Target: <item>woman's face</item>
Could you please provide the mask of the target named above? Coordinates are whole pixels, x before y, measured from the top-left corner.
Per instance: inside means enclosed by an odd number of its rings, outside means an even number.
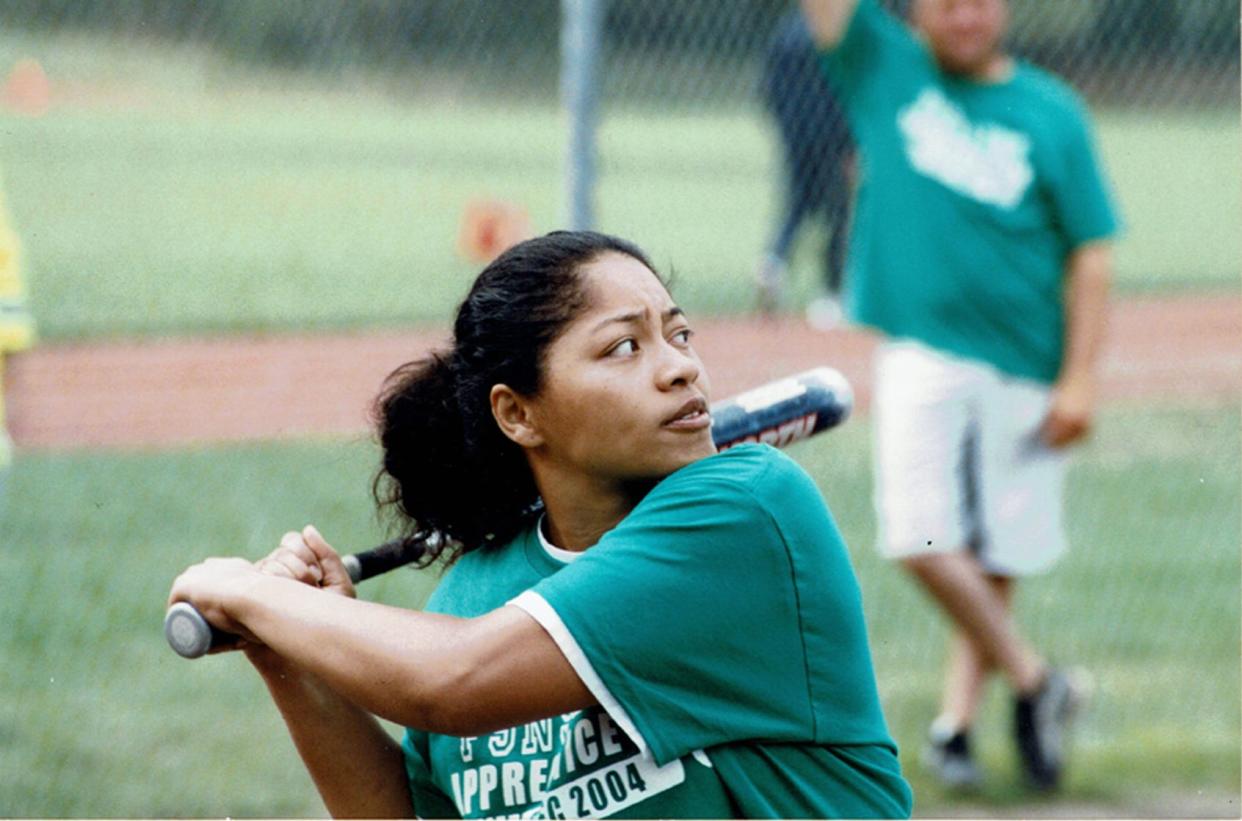
[[[608,252],[579,269],[589,306],[570,322],[546,352],[543,387],[530,406],[543,441],[540,457],[571,473],[578,471],[601,481],[657,479],[715,452],[710,430],[708,378],[691,344],[689,323],[656,276],[642,263],[624,254]]]

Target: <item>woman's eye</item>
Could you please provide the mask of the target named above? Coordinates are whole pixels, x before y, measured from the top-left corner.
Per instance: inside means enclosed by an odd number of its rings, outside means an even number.
[[[683,345],[688,345],[695,332],[688,328],[684,328],[674,333],[672,338],[675,343]]]
[[[636,352],[638,348],[635,340],[631,339],[624,339],[612,347],[608,352],[608,356],[629,356]]]

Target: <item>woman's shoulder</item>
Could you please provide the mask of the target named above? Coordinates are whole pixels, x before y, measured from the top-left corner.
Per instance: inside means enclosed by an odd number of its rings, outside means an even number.
[[[736,556],[753,551],[776,556],[768,550],[773,545],[784,545],[787,551],[820,550],[827,541],[840,542],[838,531],[819,488],[803,468],[785,454],[768,445],[742,445],[683,467],[658,484],[610,535],[611,539],[656,545],[663,552],[673,540],[682,540],[684,551],[699,552],[706,556]]]
[[[806,476],[805,471],[790,457],[778,449],[768,444],[748,443],[735,446],[682,468],[678,473],[689,472],[694,474],[727,478],[742,484],[793,475]]]
[[[743,444],[690,464],[673,473],[657,486],[656,490],[668,493],[690,493],[702,498],[709,489],[716,498],[727,498],[736,503],[748,500],[766,505],[797,491],[808,491],[818,492],[812,479],[800,465],[781,451],[767,444]]]

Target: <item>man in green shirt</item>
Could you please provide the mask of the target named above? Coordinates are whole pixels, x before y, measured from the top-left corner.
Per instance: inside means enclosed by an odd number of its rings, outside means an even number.
[[[1089,430],[1111,267],[1109,241],[1118,226],[1094,150],[1085,109],[1078,97],[1056,78],[1003,52],[1008,9],[1004,0],[912,0],[910,29],[871,0],[803,0],[804,11],[861,152],[861,180],[847,272],[847,306],[855,320],[887,336],[876,358],[876,492],[880,548],[912,572],[952,620],[954,633],[941,716],[933,723],[931,761],[941,778],[952,786],[972,786],[980,778],[969,753],[970,732],[988,672],[1003,672],[1015,692],[1015,734],[1027,776],[1036,788],[1054,788],[1061,778],[1063,733],[1084,689],[1070,675],[1055,669],[1022,637],[1009,612],[1016,577],[1048,569],[1065,548],[1060,516],[1064,448]]]

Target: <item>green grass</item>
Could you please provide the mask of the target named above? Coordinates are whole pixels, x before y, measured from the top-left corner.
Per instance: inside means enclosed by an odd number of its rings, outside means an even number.
[[[0,159],[9,205],[27,246],[34,306],[46,338],[248,330],[357,327],[445,321],[477,269],[456,253],[459,217],[471,198],[509,199],[527,208],[537,231],[557,227],[563,219],[564,119],[554,105],[481,99],[464,90],[388,94],[393,80],[371,83],[242,72],[189,49],[160,51],[145,43],[106,48],[90,41],[19,39],[0,35],[0,61],[25,54],[41,57],[54,82],[66,78],[66,101],[40,120],[0,114]],[[751,101],[740,100],[737,110],[686,114],[647,108],[606,107],[600,140],[599,225],[640,241],[663,268],[677,270],[679,299],[698,313],[725,313],[747,309],[752,301],[750,274],[769,230],[777,193],[774,137]],[[1129,290],[1237,287],[1241,256],[1236,224],[1242,198],[1237,110],[1217,112],[1100,112],[1099,129],[1104,158],[1114,178],[1128,229],[1117,253],[1119,287]],[[807,236],[798,246],[796,299],[806,299],[815,287],[815,237]]]
[[[0,599],[0,659],[0,814],[8,816],[119,816],[142,817],[231,816],[294,817],[323,812],[288,743],[279,741],[283,728],[258,679],[234,658],[187,664],[163,647],[160,629],[168,584],[185,565],[209,554],[265,554],[284,531],[314,520],[343,548],[361,549],[383,538],[367,497],[371,452],[364,442],[323,442],[214,449],[176,454],[41,456],[22,459],[11,479],[5,504],[0,569],[10,581]],[[398,571],[368,586],[367,595],[420,607],[430,580]],[[266,739],[253,748],[246,739]]]
[[[237,657],[179,660],[163,644],[160,625],[168,583],[183,566],[208,554],[260,555],[287,530],[312,520],[341,548],[358,549],[384,537],[366,495],[374,445],[362,439],[219,447],[178,453],[23,455],[9,476],[0,519],[0,577],[7,580],[0,602],[0,814],[8,816],[318,816],[323,812],[258,679]],[[1034,640],[1056,658],[1088,666],[1100,684],[1097,700],[1083,722],[1064,800],[1141,810],[1145,795],[1237,794],[1239,779],[1239,494],[1239,417],[1236,408],[1110,410],[1070,474],[1071,555],[1052,575],[1025,584],[1018,606]],[[864,593],[882,697],[922,812],[946,812],[957,806],[924,778],[916,764],[922,733],[936,706],[944,629],[932,609],[904,577],[874,554],[866,419],[792,450],[820,484],[850,544]],[[994,813],[1025,804],[1008,744],[1006,698],[998,685],[989,697],[978,739],[991,778],[984,800]],[[419,607],[435,580],[427,575],[400,571],[365,585],[364,597]]]
[[[540,224],[551,224],[555,193],[556,118],[541,111],[512,112],[505,120],[513,132],[501,148],[487,145],[492,134],[485,111],[447,112],[429,117],[379,108],[343,117],[329,108],[270,115],[257,107],[238,116],[114,116],[76,112],[22,124],[9,132],[5,159],[12,209],[23,232],[34,272],[31,290],[44,335],[51,337],[263,328],[334,327],[445,319],[475,273],[455,252],[460,211],[471,198],[489,195],[521,201]]]

